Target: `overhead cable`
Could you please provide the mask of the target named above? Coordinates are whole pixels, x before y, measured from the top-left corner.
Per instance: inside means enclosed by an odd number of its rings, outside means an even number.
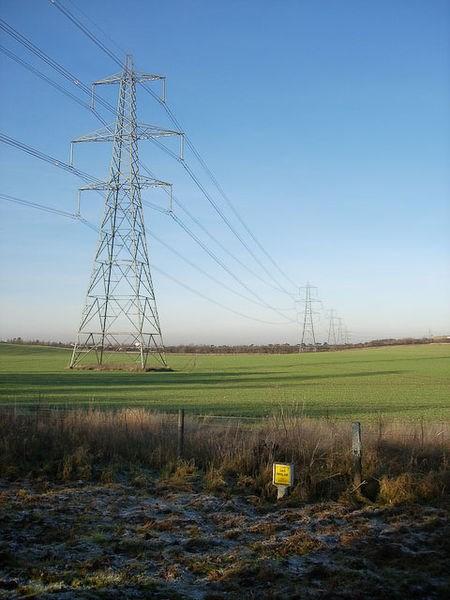
[[[42,59],[48,64],[49,64],[73,83],[77,84],[85,93],[90,93],[89,89],[77,78],[58,63],[49,57],[33,44],[25,39],[26,38],[14,30],[14,37],[23,43]],[[40,152],[14,140],[11,139],[7,140],[5,135],[2,140],[23,150],[24,150],[33,155],[59,167],[69,171],[87,180],[98,181],[98,180],[77,169],[72,166],[47,156]],[[52,85],[57,89],[75,100],[84,107],[91,110],[91,107],[69,92],[42,74],[41,74],[33,67],[24,61],[23,61],[5,49],[4,49],[9,57],[18,62]],[[261,299],[259,295],[254,292],[228,269],[221,260],[217,261],[215,256],[214,259],[234,278],[257,298],[260,300],[260,304],[277,312],[285,318],[277,309]],[[217,206],[211,198],[211,200],[217,211],[222,215],[223,219],[228,225],[234,231],[230,223]],[[243,244],[252,255],[252,252],[236,231],[235,233]],[[148,203],[153,208],[162,212],[167,212],[167,211],[153,204]],[[4,30],[6,25],[8,33],[11,33],[12,28],[3,22],[1,23]],[[115,109],[109,103],[105,103],[106,108],[116,113]],[[106,124],[104,120],[94,111],[97,117],[101,120],[103,124]],[[207,193],[197,179],[197,182],[204,193]],[[206,246],[200,242],[201,246],[206,249]],[[191,173],[195,181],[196,179],[195,175]],[[206,250],[210,256],[212,256],[211,252]],[[187,166],[188,171],[189,173],[191,167]],[[232,254],[228,251],[231,256],[237,260]],[[270,273],[266,270],[266,271],[270,277]],[[275,286],[272,286],[276,289],[279,289]],[[199,243],[198,237],[196,240]],[[199,224],[198,220],[195,221]],[[254,258],[258,261],[257,257]]]
[[[19,149],[26,153],[61,169],[71,173],[82,179],[93,183],[96,182],[100,182],[100,180],[76,168],[65,162],[55,158],[37,149],[0,132],[0,141],[6,144]]]
[[[253,240],[278,271],[296,288],[296,285],[281,268],[259,241],[239,214],[229,198],[225,193],[214,175],[186,133],[184,136],[187,144],[205,171],[211,179],[213,183],[241,224]],[[49,0],[57,8],[99,48],[111,58],[120,68],[124,65],[123,61],[111,50],[70,11],[57,0]],[[250,254],[265,272],[270,274],[266,267],[247,245],[243,242],[242,238],[209,195],[205,188],[201,184],[185,160],[181,161],[183,167],[194,182],[237,238],[244,246]],[[165,98],[160,98],[152,89],[147,87],[144,82],[139,82],[142,88],[148,92],[163,108],[174,125],[181,131],[184,131],[180,123],[166,102]],[[294,295],[286,290],[282,285],[277,282],[282,291],[293,297]],[[169,153],[171,151],[164,147],[165,151]],[[158,143],[155,139],[153,143]]]
[[[91,92],[89,88],[74,75],[63,66],[49,56],[24,36],[18,32],[4,21],[0,20],[0,27],[19,42],[72,83],[78,86],[82,91],[90,96]],[[63,93],[73,98],[80,104],[92,112],[100,121],[104,126],[108,127],[107,123],[97,111],[63,88],[33,67],[9,51],[5,49],[8,56],[20,64]],[[257,262],[260,262],[236,231],[235,232],[231,224],[197,179],[189,166],[182,163],[185,168],[193,180],[199,185],[202,192],[210,201],[218,213],[234,233],[247,249]],[[267,281],[246,266],[246,268],[262,281],[277,290],[287,292],[278,285]],[[116,109],[109,103],[99,97],[99,103],[116,116]],[[175,154],[156,140],[152,140],[163,150],[173,157],[177,158]],[[270,277],[272,276],[263,265],[262,266]],[[241,265],[244,264],[232,255]],[[228,250],[227,254],[232,254]]]
[[[150,267],[175,283],[200,297],[230,312],[246,319],[266,324],[277,325],[283,325],[287,322],[277,322],[269,321],[250,316],[235,310],[227,306],[220,302],[215,300],[186,284],[159,268],[155,265],[151,263]]]
[[[183,254],[168,244],[153,232],[149,231],[150,237],[154,239],[187,264],[221,287],[247,301],[257,305],[264,306],[263,304],[235,290],[226,284],[221,280],[212,275],[200,267],[188,258]]]
[[[49,206],[11,196],[6,194],[0,193],[0,198],[12,202],[46,212],[53,213],[57,215],[67,217],[80,222],[91,229],[98,232],[98,228],[83,217],[78,213],[71,213]],[[155,265],[150,265],[153,269],[170,279],[191,292],[216,305],[230,312],[246,319],[267,324],[280,325],[285,324],[281,322],[276,322],[260,319],[235,310],[218,301],[217,301],[170,275]],[[161,242],[157,237],[153,235],[154,238]],[[169,249],[174,250],[167,245],[163,242]]]
[[[250,293],[259,301],[258,304],[270,309],[278,314],[289,322],[295,322],[275,307],[266,302],[246,284],[230,269],[197,237],[190,229],[175,213],[171,212],[170,214],[173,219],[195,242],[203,248],[214,261],[218,264],[238,283]]]

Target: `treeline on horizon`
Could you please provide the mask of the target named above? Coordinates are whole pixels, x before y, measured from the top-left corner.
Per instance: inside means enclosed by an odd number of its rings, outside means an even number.
[[[422,338],[389,338],[377,339],[364,342],[330,345],[326,342],[319,343],[315,346],[302,346],[295,344],[284,343],[274,344],[223,345],[205,344],[185,344],[165,346],[166,353],[195,354],[237,354],[241,353],[270,354],[291,354],[301,352],[326,352],[332,350],[350,349],[400,345],[427,344],[435,342],[444,343],[450,343],[450,336],[435,336]],[[13,337],[1,343],[47,346],[66,348],[71,348],[74,344],[59,341],[27,340],[20,337]]]

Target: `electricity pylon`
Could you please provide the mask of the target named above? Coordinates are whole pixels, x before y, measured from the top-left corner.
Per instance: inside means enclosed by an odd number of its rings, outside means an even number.
[[[328,341],[328,345],[335,346],[337,345],[337,340],[336,323],[338,320],[338,318],[334,309],[330,309],[332,310],[329,310],[329,322]]]
[[[337,344],[339,345],[343,345],[345,344],[344,331],[344,320],[340,317],[338,317],[337,320],[338,325],[337,336]]]
[[[349,345],[350,343],[350,333],[347,326],[345,324],[343,333],[344,339],[343,337],[343,342],[345,345]]]
[[[150,269],[141,196],[141,188],[158,186],[171,187],[168,183],[139,175],[138,140],[163,137],[182,134],[175,131],[165,130],[152,125],[138,124],[136,118],[136,87],[138,83],[149,81],[164,80],[163,76],[135,72],[132,56],[128,56],[122,72],[93,83],[93,103],[95,87],[99,85],[119,84],[118,104],[115,124],[106,127],[92,134],[77,138],[71,143],[113,141],[112,156],[108,181],[84,186],[81,190],[105,190],[105,201],[94,262],[78,333],[70,364],[71,368],[77,365],[88,356],[93,357],[98,365],[104,364],[112,351],[123,350],[122,361],[131,359],[144,370],[151,354],[159,365],[166,366],[161,330]]]
[[[303,291],[303,296],[300,300],[304,305],[302,330],[299,347],[299,352],[304,352],[309,346],[316,350],[317,348],[314,325],[314,315],[317,314],[312,307],[313,302],[321,302],[315,297],[313,297],[312,290],[315,290],[317,294],[317,287],[311,285],[308,281],[306,285],[300,288],[300,297]]]

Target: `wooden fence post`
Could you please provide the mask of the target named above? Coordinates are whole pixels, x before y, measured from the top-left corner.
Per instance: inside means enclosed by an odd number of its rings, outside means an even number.
[[[181,459],[183,455],[184,445],[184,419],[185,413],[184,409],[179,409],[178,414],[178,427],[177,450],[177,459]]]
[[[361,426],[360,422],[352,422],[352,468],[354,488],[359,488],[362,482],[362,451],[361,430]]]

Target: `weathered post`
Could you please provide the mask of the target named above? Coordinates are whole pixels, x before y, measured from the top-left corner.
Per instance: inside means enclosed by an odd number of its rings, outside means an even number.
[[[184,447],[184,419],[185,413],[184,409],[179,409],[178,414],[178,427],[177,450],[177,459],[181,459],[183,455]]]
[[[361,430],[361,426],[360,422],[352,422],[352,462],[353,482],[355,488],[360,488],[362,481],[362,451]]]
[[[423,450],[424,442],[424,418],[422,414],[420,422],[421,428],[421,447]]]

